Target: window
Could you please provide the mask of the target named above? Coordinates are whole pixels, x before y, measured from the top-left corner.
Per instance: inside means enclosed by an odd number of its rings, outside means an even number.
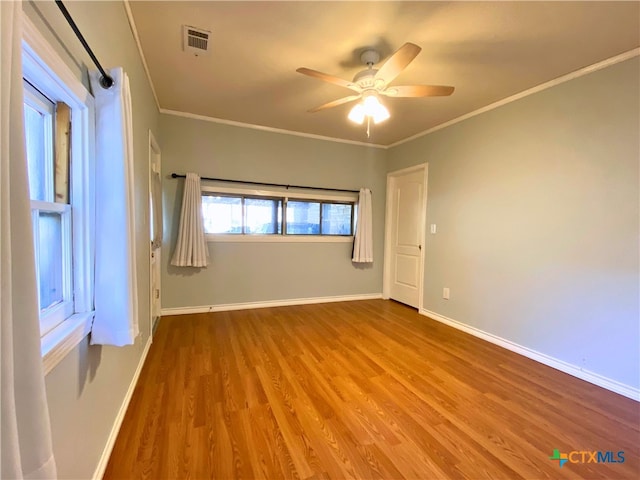
[[[38,284],[41,334],[45,335],[73,314],[72,273],[71,206],[68,202],[68,196],[61,192],[68,186],[68,158],[61,145],[54,146],[55,130],[68,130],[68,126],[56,122],[56,110],[68,112],[68,107],[62,102],[58,106],[25,81],[24,98],[24,109],[26,152],[28,168],[35,255],[36,273]],[[56,197],[62,200],[56,203]],[[58,156],[53,155],[57,149]]]
[[[205,232],[219,234],[282,234],[282,199],[278,198],[205,194],[202,198],[202,204]]]
[[[340,203],[331,201],[289,200],[287,203],[287,219],[286,228],[287,234],[308,235],[336,235],[349,236],[353,235],[354,221],[354,202],[348,202]]]
[[[295,200],[287,201],[286,218],[286,230],[287,234],[298,235],[316,235],[320,234],[320,202]]]
[[[76,76],[51,47],[28,18],[24,15],[23,34],[24,123],[36,271],[37,275],[41,333],[41,346],[45,374],[49,371],[89,333],[93,314],[93,263],[94,239],[92,227],[95,189],[93,141],[94,129],[94,99]]]
[[[301,194],[296,194],[295,198],[276,195],[272,192],[255,192],[245,193],[239,190],[218,188],[213,189],[203,188],[202,205],[205,233],[218,240],[220,237],[267,236],[274,240],[278,238],[309,237],[351,237],[354,231],[355,209],[355,197],[342,198],[315,196],[307,198]]]
[[[353,235],[354,217],[354,211],[353,204],[337,203],[322,203],[321,232],[328,235]]]

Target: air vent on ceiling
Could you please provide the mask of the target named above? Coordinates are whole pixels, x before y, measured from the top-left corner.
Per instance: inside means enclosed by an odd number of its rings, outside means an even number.
[[[186,52],[192,53],[196,55],[208,55],[210,52],[210,36],[211,32],[206,30],[184,25],[183,28],[183,50]]]

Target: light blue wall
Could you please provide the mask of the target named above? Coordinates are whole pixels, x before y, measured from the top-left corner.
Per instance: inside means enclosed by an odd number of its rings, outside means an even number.
[[[165,255],[163,263],[163,308],[254,302],[323,296],[381,292],[384,212],[385,173],[428,161],[429,165],[427,224],[437,223],[438,234],[427,234],[423,308],[632,388],[639,388],[639,356],[638,163],[639,157],[638,57],[559,85],[385,151],[235,127],[167,115],[161,115],[165,214]],[[195,272],[168,266],[176,235],[181,184],[165,177],[172,171],[196,171],[202,175],[282,183],[317,184],[341,188],[369,187],[374,190],[375,258],[373,270],[355,270],[348,261],[351,246],[337,245],[211,243],[208,247],[214,263],[207,269]],[[442,300],[442,287],[451,288],[451,300]]]
[[[640,140],[639,109],[640,61],[635,58],[543,91],[389,150],[388,172],[426,161],[429,165],[427,224],[437,223],[437,235],[426,234],[424,308],[636,389],[640,388],[639,265],[639,180]],[[442,299],[442,287],[451,288],[451,300]]]
[[[384,209],[386,182],[386,150],[239,127],[163,114],[161,120],[164,220],[165,225],[162,282],[162,308],[173,308],[308,298],[381,293],[384,226]],[[274,183],[306,185],[346,189],[370,188],[373,192],[374,263],[366,267],[356,267],[351,263],[352,243],[208,243],[211,263],[206,269],[196,269],[170,266],[169,262],[176,242],[184,181],[167,178],[172,173],[196,172],[202,176]]]

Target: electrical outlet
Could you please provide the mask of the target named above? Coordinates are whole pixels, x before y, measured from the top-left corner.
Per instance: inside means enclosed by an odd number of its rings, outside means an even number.
[[[450,289],[446,287],[444,288],[443,289],[443,299],[447,299],[447,301],[450,297]]]
[[[437,232],[437,225],[435,224],[431,224],[430,227],[430,233],[432,234],[436,234]]]

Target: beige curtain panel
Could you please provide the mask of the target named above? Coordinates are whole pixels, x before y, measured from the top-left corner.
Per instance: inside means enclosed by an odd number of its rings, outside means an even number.
[[[372,208],[371,191],[362,187],[359,194],[357,223],[354,244],[352,261],[355,263],[373,263],[372,214]]]
[[[178,237],[176,247],[171,261],[171,265],[183,267],[207,267],[209,259],[207,244],[205,238],[202,212],[202,203],[201,196],[200,177],[194,173],[187,173],[185,182]]]

